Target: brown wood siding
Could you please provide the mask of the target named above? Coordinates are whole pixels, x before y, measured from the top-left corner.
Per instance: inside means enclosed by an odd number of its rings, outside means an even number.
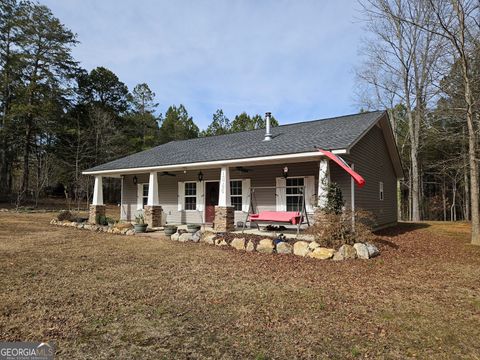
[[[371,212],[375,216],[378,227],[397,222],[397,180],[382,131],[378,126],[374,126],[351,150],[350,154],[342,157],[349,163],[353,162],[356,171],[363,176],[366,182],[365,186],[361,190],[355,185],[355,206],[356,210],[362,209]],[[342,174],[343,171],[335,163],[331,167],[332,179],[340,184],[346,202],[346,206],[350,209],[351,180]],[[384,185],[384,200],[380,200],[379,187],[381,181]]]

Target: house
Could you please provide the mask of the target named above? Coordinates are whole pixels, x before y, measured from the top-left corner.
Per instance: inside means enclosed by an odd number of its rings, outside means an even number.
[[[231,231],[238,222],[246,221],[246,215],[251,206],[257,211],[298,211],[303,207],[310,216],[326,196],[325,183],[334,182],[341,188],[346,208],[367,210],[375,215],[377,228],[397,223],[397,180],[404,175],[387,111],[376,111],[278,126],[270,129],[270,114],[266,113],[266,128],[218,136],[170,142],[87,170],[82,173],[95,176],[94,196],[90,211],[90,220],[94,222],[97,216],[105,213],[102,191],[102,177],[121,177],[121,220],[133,220],[137,213],[143,211],[150,228],[169,223],[212,223],[217,231]],[[320,152],[318,148],[328,150],[339,156],[366,180],[365,186],[360,189],[355,187],[350,175]]]

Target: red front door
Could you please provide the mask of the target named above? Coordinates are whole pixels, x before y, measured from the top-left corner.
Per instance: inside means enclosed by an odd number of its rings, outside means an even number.
[[[219,195],[219,182],[206,182],[205,185],[205,223],[213,223],[215,216],[215,206],[218,205]]]

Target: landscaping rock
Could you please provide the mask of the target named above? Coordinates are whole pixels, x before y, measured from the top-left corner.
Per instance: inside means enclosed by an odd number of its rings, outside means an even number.
[[[192,236],[192,234],[188,233],[181,233],[183,234],[179,235],[178,241],[181,242],[187,242],[191,240]]]
[[[351,245],[345,244],[340,247],[338,251],[339,252],[341,253],[344,259],[355,259],[357,255],[356,251]]]
[[[198,242],[200,241],[201,235],[201,231],[199,230],[193,234],[191,238],[193,242],[197,243]]]
[[[308,242],[304,241],[296,241],[293,247],[293,252],[295,255],[304,257],[305,256],[309,253],[310,253],[309,244]]]
[[[178,241],[179,239],[180,234],[177,232],[173,234],[170,236],[170,239],[174,241]]]
[[[369,259],[369,254],[368,249],[366,245],[362,243],[355,243],[353,246],[356,251],[358,259]]]
[[[215,239],[216,234],[212,232],[204,232],[201,237],[200,240],[200,242],[203,242],[211,245],[215,244],[214,237]]]
[[[280,254],[291,254],[293,251],[293,246],[290,244],[286,242],[281,242],[277,244],[276,249],[277,253]]]
[[[308,246],[310,250],[313,250],[320,247],[321,245],[318,243],[314,241],[312,242],[310,242],[309,246]]]
[[[254,242],[250,240],[247,245],[246,247],[246,251],[251,252],[255,251],[255,247]]]
[[[334,256],[335,250],[333,249],[322,247],[317,247],[310,253],[307,256],[312,258],[324,260],[332,258]]]
[[[334,253],[333,260],[336,261],[340,261],[344,260],[344,257],[342,253],[339,252],[341,251],[337,251]]]
[[[237,250],[245,250],[245,239],[243,238],[234,238],[231,243],[230,246],[231,246]]]
[[[219,238],[218,240],[217,238],[215,245],[220,246],[228,246],[228,244],[224,238]]]
[[[133,227],[134,226],[130,223],[119,223],[115,224],[115,227],[119,229],[132,229]]]
[[[258,252],[263,253],[269,254],[273,253],[275,246],[272,239],[270,239],[266,238],[259,241],[259,242],[256,249]]]
[[[365,243],[366,248],[367,246],[368,253],[370,258],[372,258],[379,255],[380,253],[377,247],[374,245],[370,243]]]
[[[129,229],[125,234],[125,235],[130,236],[135,235],[135,230],[131,229]]]

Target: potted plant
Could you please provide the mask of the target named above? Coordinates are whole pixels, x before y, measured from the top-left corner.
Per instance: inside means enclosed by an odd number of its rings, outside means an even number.
[[[135,232],[142,233],[146,232],[147,226],[146,222],[145,224],[145,219],[143,214],[139,214],[135,216],[136,223],[134,225]]]
[[[164,231],[165,235],[170,236],[177,232],[178,227],[174,225],[167,225],[164,227]]]
[[[195,233],[200,230],[201,226],[202,225],[194,224],[187,224],[187,230],[188,232],[193,234],[194,233]]]

